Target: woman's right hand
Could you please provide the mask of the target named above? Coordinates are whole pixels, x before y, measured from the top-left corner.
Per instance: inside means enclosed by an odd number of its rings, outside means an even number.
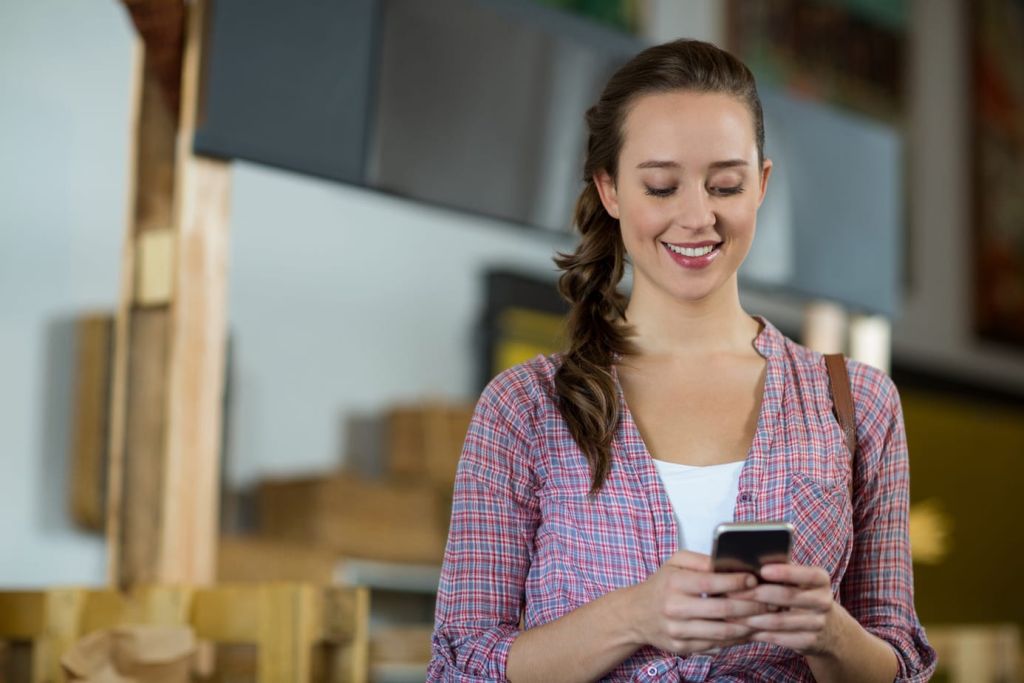
[[[756,585],[757,579],[751,573],[713,573],[710,556],[687,551],[681,551],[674,554],[655,572],[644,581],[631,587],[635,598],[631,601],[633,626],[640,642],[677,654],[687,654],[705,652],[745,642],[754,629],[744,625],[723,621],[728,618],[750,616],[766,612],[767,608],[759,602],[729,597],[730,593],[744,591]]]

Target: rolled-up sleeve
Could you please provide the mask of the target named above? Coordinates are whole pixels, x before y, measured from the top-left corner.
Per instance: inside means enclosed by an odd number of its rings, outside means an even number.
[[[850,362],[849,368],[858,412],[858,448],[855,478],[853,516],[855,532],[853,554],[839,591],[842,604],[863,627],[892,646],[899,662],[897,681],[927,681],[936,667],[936,654],[928,642],[914,607],[913,575],[908,528],[909,504],[909,459],[902,408],[896,385],[884,373],[861,363]]]
[[[506,681],[506,664],[511,644],[518,634],[526,578],[531,564],[534,536],[540,517],[532,458],[536,442],[529,393],[514,369],[503,372],[490,382],[478,400],[463,446],[454,484],[451,520],[437,597],[431,659],[426,680],[451,682]]]

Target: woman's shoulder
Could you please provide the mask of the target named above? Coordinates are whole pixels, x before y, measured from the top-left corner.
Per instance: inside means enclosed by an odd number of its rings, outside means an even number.
[[[890,414],[899,409],[899,394],[894,382],[886,372],[871,364],[843,355],[853,397],[857,422],[862,426],[866,423],[875,423],[881,416]],[[787,361],[790,372],[803,386],[813,387],[830,401],[830,383],[825,354],[799,343],[772,326],[779,347]]]
[[[535,410],[554,403],[556,394],[554,387],[555,375],[561,365],[563,357],[562,351],[548,354],[538,354],[531,358],[515,364],[499,372],[489,381],[481,395],[481,399],[496,404],[501,404],[511,407],[529,407]]]

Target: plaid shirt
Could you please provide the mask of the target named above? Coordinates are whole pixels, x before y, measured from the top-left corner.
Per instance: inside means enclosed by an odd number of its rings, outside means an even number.
[[[519,633],[521,610],[526,629],[549,622],[612,590],[643,581],[678,549],[674,511],[619,388],[621,419],[614,437],[610,474],[595,501],[588,500],[591,470],[558,411],[553,379],[562,354],[539,355],[496,376],[481,394],[465,440],[455,482],[452,516],[438,593],[428,680],[455,682],[504,681],[509,647]],[[767,362],[764,396],[752,446],[742,470],[734,516],[737,521],[785,519],[795,525],[793,562],[823,567],[831,574],[834,597],[870,632],[891,644],[899,656],[898,681],[924,681],[933,673],[936,657],[915,614],[908,530],[908,455],[900,399],[889,376],[865,363],[847,360],[856,409],[858,439],[857,472],[851,475],[849,455],[832,408],[824,356],[793,342],[761,316],[754,316],[765,326],[753,344]],[[605,681],[814,681],[804,657],[792,650],[764,642],[730,647],[717,654],[680,656],[645,645],[605,675]],[[847,486],[852,475],[856,489],[852,506]]]

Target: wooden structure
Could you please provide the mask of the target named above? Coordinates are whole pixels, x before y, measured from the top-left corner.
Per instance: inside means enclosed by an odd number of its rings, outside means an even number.
[[[208,0],[123,0],[140,34],[137,44],[128,223],[123,250],[121,292],[115,330],[106,529],[110,583],[121,587],[170,581],[201,585],[214,580],[215,566],[222,411],[226,345],[227,232],[230,173],[227,162],[195,156],[191,150],[200,90],[201,56]]]
[[[179,587],[139,587],[127,594],[113,590],[58,589],[45,591],[0,592],[0,640],[27,641],[32,645],[32,683],[63,680],[60,655],[80,637],[97,630],[122,625],[190,625],[198,638],[216,643],[245,643],[257,645],[257,682],[262,683],[306,683],[311,680],[315,646],[328,645],[330,654],[329,681],[362,683],[367,679],[369,646],[368,631],[369,592],[366,588],[319,587],[301,583],[238,583],[198,589]]]

